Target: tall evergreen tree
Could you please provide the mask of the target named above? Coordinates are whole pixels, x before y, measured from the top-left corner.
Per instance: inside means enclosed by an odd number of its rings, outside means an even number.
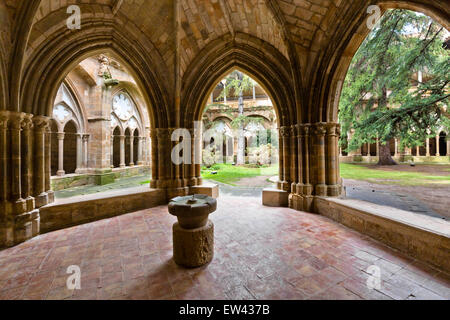
[[[435,136],[439,126],[449,127],[448,111],[450,72],[450,55],[443,45],[444,29],[428,17],[408,10],[390,10],[383,16],[379,26],[371,32],[359,49],[351,63],[341,95],[339,119],[343,128],[342,146],[347,139],[347,132],[354,131],[348,145],[349,151],[359,148],[362,144],[375,142],[378,136],[380,143],[380,157],[379,164],[384,165],[396,164],[391,156],[389,141],[395,137],[400,138],[400,148],[419,146],[429,136]],[[418,81],[413,77],[420,72],[424,74],[424,81]]]

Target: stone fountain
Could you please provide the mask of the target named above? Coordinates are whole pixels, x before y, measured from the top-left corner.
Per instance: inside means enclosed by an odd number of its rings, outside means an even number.
[[[217,201],[213,198],[203,195],[194,195],[192,196],[178,197],[171,200],[169,204],[169,213],[177,217],[178,222],[173,225],[173,247],[174,261],[179,265],[191,268],[199,267],[208,263],[213,259],[214,251],[214,224],[208,218],[209,214],[215,212],[217,207]]]

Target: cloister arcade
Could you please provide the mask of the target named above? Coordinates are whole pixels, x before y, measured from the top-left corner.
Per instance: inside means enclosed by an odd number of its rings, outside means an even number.
[[[279,138],[279,180],[276,190],[271,190],[272,205],[287,206],[294,210],[323,214],[371,236],[376,228],[360,217],[345,220],[329,200],[343,195],[344,191],[339,170],[339,137],[338,108],[341,89],[352,57],[368,33],[368,5],[379,5],[382,13],[391,8],[405,8],[425,13],[449,29],[450,25],[450,8],[446,0],[351,1],[327,0],[183,1],[137,1],[97,0],[85,1],[16,0],[0,2],[0,16],[5,17],[0,26],[0,247],[12,246],[38,236],[43,219],[39,213],[53,203],[52,176],[89,173],[102,182],[123,167],[151,166],[151,196],[144,201],[161,204],[176,196],[204,192],[213,187],[204,185],[198,158],[203,133],[193,123],[200,122],[217,83],[233,70],[239,70],[249,75],[263,88],[273,105]],[[177,165],[171,161],[171,150],[181,141],[171,141],[172,133],[179,128],[186,128],[191,134],[192,162]],[[448,247],[441,246],[429,250],[428,261],[449,269]],[[81,29],[68,29],[66,9],[69,4],[79,5],[81,13]],[[430,143],[430,151],[442,154],[444,134],[440,134],[438,143]],[[59,223],[60,215],[45,216],[56,226],[71,225],[66,221]],[[402,249],[423,254],[415,243]],[[100,217],[96,216],[69,222],[74,224]],[[386,236],[383,241],[394,241],[401,238]],[[87,95],[89,103],[81,103]]]

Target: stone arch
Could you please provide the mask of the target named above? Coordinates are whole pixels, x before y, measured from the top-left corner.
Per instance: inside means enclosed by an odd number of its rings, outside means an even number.
[[[58,126],[59,132],[63,132],[63,130],[67,122],[71,120],[75,123],[78,133],[82,133],[86,132],[87,126],[87,118],[85,113],[81,105],[80,100],[77,96],[72,86],[68,86],[66,82],[64,81],[58,90],[58,96],[61,98],[57,101],[55,101],[52,114],[52,117],[56,122]]]
[[[331,42],[326,50],[327,56],[319,66],[317,70],[321,70],[322,78],[316,79],[314,87],[323,89],[319,91],[316,91],[310,99],[309,107],[309,112],[313,118],[312,122],[337,122],[339,102],[342,89],[348,69],[353,58],[362,43],[366,38],[370,31],[366,24],[368,16],[367,9],[370,3],[367,3],[358,13],[353,13],[345,28],[337,29],[333,38],[340,40],[337,42]],[[382,15],[389,9],[406,9],[423,13],[427,15],[449,30],[450,24],[450,11],[449,7],[436,1],[422,0],[415,1],[407,0],[401,1],[378,1],[374,4],[380,5]],[[317,110],[314,110],[312,101],[319,102]]]
[[[217,82],[227,74],[236,69],[248,74],[264,88],[274,103],[278,121],[280,126],[286,126],[296,123],[297,115],[295,104],[295,97],[294,86],[289,68],[289,61],[276,49],[269,44],[246,34],[237,34],[233,42],[230,37],[225,36],[212,42],[201,51],[191,64],[184,75],[182,83],[180,117],[182,122],[181,127],[192,127],[193,121],[200,120],[207,101]]]
[[[51,37],[37,47],[30,55],[25,64],[20,93],[20,105],[24,107],[22,111],[39,115],[49,115],[51,108],[51,102],[56,95],[57,87],[71,70],[83,60],[97,54],[106,52],[111,54],[127,67],[144,96],[149,113],[150,121],[153,126],[167,126],[169,116],[167,109],[170,99],[168,93],[168,86],[166,81],[158,76],[164,68],[164,63],[154,49],[151,56],[131,34],[126,32],[112,20],[85,17],[82,21],[81,32],[72,32],[63,26],[60,30],[54,30]],[[152,46],[148,42],[146,46]]]

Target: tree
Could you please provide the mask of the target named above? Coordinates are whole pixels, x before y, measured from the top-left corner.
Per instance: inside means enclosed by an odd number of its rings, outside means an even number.
[[[418,146],[429,136],[434,135],[439,126],[449,127],[449,120],[447,110],[449,99],[449,88],[450,60],[448,51],[443,47],[443,28],[426,16],[407,10],[391,10],[384,15],[378,27],[371,32],[359,49],[351,63],[342,92],[340,104],[340,118],[343,134],[341,145],[345,144],[347,132],[354,131],[348,146],[349,151],[354,150],[365,143],[373,143],[379,137],[380,145],[380,165],[392,165],[397,163],[391,158],[389,141],[395,137],[400,138],[400,148]],[[426,80],[415,79],[414,75],[420,73],[426,74]]]
[[[239,71],[233,71],[230,75],[226,77],[225,81],[224,88],[219,98],[226,96],[231,92],[238,95],[238,117],[232,121],[232,126],[238,129],[238,138],[237,165],[241,165],[245,164],[245,142],[244,127],[252,120],[244,115],[244,92],[250,90],[254,85],[254,81],[248,76]]]

